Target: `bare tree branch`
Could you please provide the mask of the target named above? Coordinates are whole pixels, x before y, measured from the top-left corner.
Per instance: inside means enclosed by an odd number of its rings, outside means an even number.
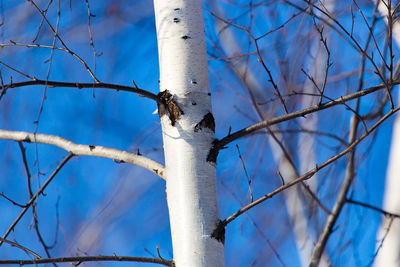
[[[29,249],[17,243],[6,239],[0,238],[0,241],[7,243],[14,247],[17,247],[30,254],[38,258],[38,259],[42,259],[42,257],[36,253]]]
[[[166,260],[164,259],[143,257],[121,256],[114,255],[112,256],[80,256],[72,257],[52,258],[29,260],[0,260],[0,265],[5,264],[17,264],[21,265],[36,264],[54,263],[61,262],[78,262],[77,265],[83,262],[102,261],[116,261],[135,262],[154,263],[163,265],[168,266],[174,266],[173,261]]]
[[[54,171],[49,177],[43,185],[29,201],[24,208],[5,233],[0,241],[0,247],[3,243],[2,239],[6,239],[10,232],[14,230],[14,228],[29,208],[34,202],[38,197],[50,183],[57,174],[66,163],[74,156],[73,153],[69,153],[57,167]]]
[[[34,79],[35,80],[29,81],[21,82],[5,84],[2,86],[3,90],[3,96],[5,94],[8,88],[13,88],[29,86],[36,85],[45,85],[48,87],[65,87],[82,89],[83,88],[96,88],[113,89],[119,91],[125,91],[129,92],[136,93],[144,97],[155,100],[158,104],[163,104],[157,95],[145,90],[141,89],[137,87],[127,86],[117,84],[103,83],[90,83],[70,82],[50,81]]]
[[[247,211],[257,205],[272,197],[286,189],[305,180],[309,179],[316,173],[323,168],[324,168],[348,153],[371,133],[388,118],[400,110],[400,107],[397,107],[386,114],[372,126],[371,126],[367,132],[366,132],[353,142],[345,149],[341,152],[335,155],[301,176],[283,185],[271,192],[263,196],[251,203],[243,207],[231,215],[223,221],[221,223],[217,228],[216,231],[220,229],[218,227],[224,227],[228,224]]]
[[[369,209],[374,210],[384,215],[385,216],[396,218],[399,218],[400,220],[400,214],[392,213],[384,210],[375,206],[365,203],[361,202],[351,199],[346,199],[346,203],[348,203],[364,207]]]
[[[89,73],[91,77],[96,81],[94,82],[100,82],[99,80],[92,71],[85,61],[79,56],[76,53],[69,49],[63,40],[58,33],[53,27],[46,17],[44,11],[41,10],[36,4],[33,0],[28,0],[35,8],[40,13],[44,20],[48,25],[51,30],[57,38],[68,52],[70,54],[79,60],[84,66]]]
[[[209,154],[209,160],[212,160],[218,156],[218,151],[223,148],[228,144],[240,138],[250,134],[260,129],[276,124],[296,118],[300,117],[304,117],[306,115],[338,105],[354,99],[360,98],[361,97],[386,88],[387,84],[381,84],[344,96],[340,97],[336,99],[320,105],[316,105],[297,111],[287,114],[279,116],[266,120],[260,122],[247,127],[228,135],[220,140],[216,140],[212,149]],[[392,86],[400,84],[400,80],[396,80],[389,86]]]
[[[146,157],[125,151],[101,146],[77,144],[58,136],[43,134],[35,134],[27,132],[0,130],[0,139],[4,139],[18,141],[47,144],[56,146],[70,152],[75,155],[82,155],[103,157],[140,166],[149,170],[164,179],[165,177],[164,166],[157,162]]]
[[[47,257],[49,258],[51,257],[49,249],[50,248],[45,242],[39,229],[39,223],[37,213],[37,207],[35,201],[32,204],[33,222],[35,231],[40,243],[41,243],[43,248],[45,251]],[[30,200],[33,196],[33,193],[31,183],[31,176],[30,174],[26,156],[26,150],[23,146],[22,142],[18,140],[18,144],[22,155],[23,161],[24,166],[27,178],[27,184],[29,196]]]

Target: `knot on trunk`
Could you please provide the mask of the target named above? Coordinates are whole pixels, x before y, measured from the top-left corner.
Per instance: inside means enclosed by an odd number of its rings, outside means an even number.
[[[217,226],[211,235],[212,238],[216,238],[215,239],[223,244],[224,244],[225,240],[225,226],[226,226],[224,222],[223,221],[219,221],[219,224],[218,222]]]
[[[178,105],[174,100],[174,96],[166,89],[158,94],[158,96],[163,104],[158,104],[158,111],[160,118],[164,115],[168,115],[171,121],[171,126],[175,126],[176,121],[179,119],[180,115],[183,115],[184,113]]]

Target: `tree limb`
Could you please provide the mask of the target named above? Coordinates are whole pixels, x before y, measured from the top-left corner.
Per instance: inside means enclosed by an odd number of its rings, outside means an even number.
[[[112,256],[82,256],[70,257],[50,258],[46,258],[30,260],[0,260],[0,265],[5,264],[17,264],[21,265],[34,264],[43,264],[47,263],[66,262],[78,262],[78,264],[83,262],[102,261],[114,261],[135,262],[154,263],[163,265],[168,266],[173,266],[173,262],[171,261],[159,258],[138,257],[126,256],[120,256],[114,255]]]
[[[140,166],[149,170],[164,179],[165,179],[164,165],[146,157],[125,151],[101,146],[77,144],[58,136],[43,134],[37,134],[19,131],[9,131],[0,129],[0,139],[5,139],[10,140],[53,145],[59,147],[76,155],[82,155],[103,157]]]
[[[133,86],[127,86],[116,84],[98,82],[92,83],[68,82],[52,81],[48,81],[44,80],[34,79],[35,80],[21,82],[11,83],[2,85],[2,89],[3,95],[9,88],[13,88],[29,86],[36,85],[44,85],[48,87],[59,87],[80,88],[78,89],[87,88],[96,88],[113,89],[119,91],[125,91],[129,92],[136,93],[144,97],[154,100],[160,104],[163,104],[157,95],[145,90],[141,89],[136,86],[132,87]]]
[[[371,133],[380,125],[387,119],[395,113],[400,110],[400,106],[396,108],[391,110],[386,114],[372,126],[368,130],[368,131],[361,135],[358,139],[353,142],[345,149],[339,153],[331,157],[330,158],[306,173],[299,177],[279,187],[273,191],[263,196],[249,204],[243,207],[237,211],[221,222],[217,227],[216,231],[222,227],[224,227],[228,224],[247,211],[266,200],[271,198],[284,190],[312,177],[316,173],[323,168],[329,165],[340,158],[348,153]]]
[[[308,114],[309,114],[332,107],[346,102],[372,93],[386,88],[387,85],[382,83],[354,93],[343,96],[331,101],[324,103],[320,105],[315,105],[304,109],[265,120],[247,127],[228,135],[220,140],[215,140],[213,147],[210,151],[208,158],[209,161],[212,161],[217,158],[219,150],[225,148],[226,145],[238,139],[253,133],[259,130],[275,124],[294,119],[294,118],[303,117]],[[400,84],[400,80],[396,80],[389,86],[392,86]]]

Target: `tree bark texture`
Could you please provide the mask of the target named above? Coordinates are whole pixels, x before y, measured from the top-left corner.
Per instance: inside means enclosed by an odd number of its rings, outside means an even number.
[[[216,185],[216,163],[206,160],[214,139],[215,125],[211,105],[211,96],[209,86],[205,39],[201,0],[154,0],[160,69],[160,95],[165,105],[159,105],[159,112],[162,128],[165,158],[166,176],[166,189],[170,220],[174,259],[176,266],[224,266],[224,246],[222,240],[211,236],[220,220]]]

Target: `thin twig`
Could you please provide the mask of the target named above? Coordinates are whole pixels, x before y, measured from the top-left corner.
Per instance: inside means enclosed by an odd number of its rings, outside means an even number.
[[[384,216],[396,218],[400,218],[400,214],[392,213],[384,210],[375,206],[365,203],[361,202],[351,199],[346,199],[346,203],[349,203],[361,206],[369,209],[374,210],[384,215]]]
[[[84,66],[91,76],[96,82],[100,82],[96,77],[87,64],[83,59],[79,57],[76,53],[69,49],[65,43],[54,28],[53,27],[46,17],[44,13],[36,4],[33,0],[28,0],[37,10],[41,15],[48,25],[51,30],[55,35],[65,49],[67,49],[69,54],[70,54],[79,60]]]
[[[39,229],[39,225],[37,213],[36,211],[37,209],[35,201],[32,204],[32,210],[33,216],[34,228],[36,232],[36,234],[48,258],[50,258],[51,257],[48,246],[45,242],[41,234]],[[33,193],[31,185],[31,174],[30,174],[26,156],[26,151],[24,147],[23,146],[22,141],[18,141],[18,144],[22,155],[23,161],[24,166],[27,178],[28,190],[30,200],[33,196]]]
[[[5,66],[6,67],[23,76],[34,81],[37,79],[35,78],[30,76],[26,74],[21,71],[17,70],[16,68],[12,67],[9,65],[1,61],[0,60],[0,64]],[[4,95],[6,86],[1,87],[3,88],[4,94],[2,91],[2,95]]]
[[[382,247],[384,242],[386,239],[389,233],[394,220],[394,218],[392,217],[390,217],[388,225],[386,230],[383,236],[378,245],[373,257],[370,262],[371,263],[366,266],[371,266]]]
[[[318,32],[320,36],[320,40],[322,43],[325,49],[327,56],[324,74],[323,83],[320,90],[320,94],[321,94],[319,98],[318,105],[321,105],[324,93],[326,86],[328,75],[329,68],[331,67],[333,63],[331,62],[330,61],[330,50],[329,50],[326,37],[324,37],[323,32],[324,29],[323,24],[320,29],[316,23],[314,14],[312,16],[314,26]]]
[[[289,113],[288,112],[284,99],[283,99],[279,89],[272,76],[272,74],[270,70],[265,63],[261,55],[260,49],[258,43],[258,38],[254,37],[250,30],[243,26],[239,25],[236,24],[226,20],[212,12],[206,9],[206,11],[219,20],[230,26],[234,27],[247,33],[249,37],[253,40],[256,51],[258,58],[258,62],[260,62],[262,66],[265,70],[266,71],[268,76],[268,80],[272,85],[276,93],[279,98],[284,110],[285,114]]]
[[[282,266],[286,266],[283,261],[277,250],[272,243],[265,235],[260,227],[259,228],[255,221],[251,216],[250,213],[246,213],[247,216],[255,228],[260,234],[270,248],[272,252],[276,257]],[[222,186],[226,189],[239,204],[240,205],[242,205],[242,203],[241,199],[237,196],[233,190],[231,190],[221,179],[221,182]]]
[[[27,205],[23,205],[18,203],[5,195],[4,192],[1,192],[0,195],[2,197],[14,205],[19,207],[21,208],[25,208],[26,206]]]
[[[44,19],[42,16],[39,26],[37,27],[37,31],[33,40],[32,39],[32,43],[34,43],[36,41],[39,36],[40,31],[42,27],[44,20]],[[51,4],[52,4],[53,0],[49,0],[49,1],[46,8],[43,10],[44,14],[47,14],[47,12]]]
[[[0,241],[2,241],[2,242],[10,244],[11,246],[19,248],[28,253],[34,256],[38,259],[43,259],[40,255],[25,247],[17,243],[0,237]]]
[[[0,79],[1,87],[0,100],[1,100],[6,91],[4,84],[3,77],[2,78],[1,68],[0,70]]]
[[[88,0],[85,0],[87,7],[88,18],[87,20],[90,43],[91,48],[92,46],[93,56],[93,65],[94,75],[96,75],[96,59],[97,55],[94,42],[93,35],[91,27],[91,17],[95,17],[95,15],[91,13],[90,5]],[[93,97],[94,95],[94,87],[93,89]],[[94,82],[96,82],[95,79]]]
[[[240,161],[241,159],[242,166],[244,170],[248,185],[250,197],[250,202],[253,202],[253,194],[252,192],[251,181],[252,183],[251,179],[248,174],[246,168],[244,161],[244,159],[243,159],[238,145],[236,145],[237,150],[239,155]]]
[[[347,158],[347,163],[345,177],[341,186],[337,199],[330,215],[329,215],[318,242],[315,246],[313,253],[310,260],[310,267],[317,267],[319,264],[322,255],[326,246],[327,242],[333,231],[333,229],[346,201],[346,197],[352,183],[354,179],[355,173],[354,165],[355,151],[355,145],[349,152]],[[357,137],[357,130],[359,121],[356,116],[352,116],[350,124],[349,143],[354,143]]]
[[[50,183],[56,175],[67,162],[74,156],[73,153],[69,153],[63,160],[56,168],[39,190],[36,193],[29,201],[26,205],[26,207],[22,210],[18,216],[11,225],[3,236],[4,237],[1,238],[6,239],[10,232],[14,230],[15,225],[18,223],[29,208],[34,202],[38,197],[41,193],[42,194],[45,189]],[[0,241],[0,246],[2,245],[3,241]]]

